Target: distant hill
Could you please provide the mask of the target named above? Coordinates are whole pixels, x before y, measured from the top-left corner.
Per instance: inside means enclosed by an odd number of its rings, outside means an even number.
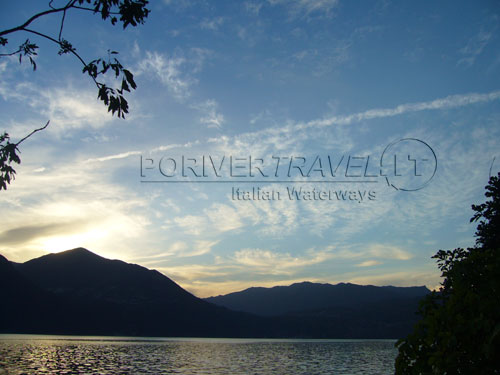
[[[55,254],[51,254],[22,263],[10,263],[5,266],[11,271],[7,278],[11,288],[23,288],[15,298],[9,300],[10,304],[17,306],[31,316],[45,315],[45,319],[37,319],[38,325],[34,330],[28,320],[14,319],[11,325],[2,327],[4,332],[18,332],[72,334],[163,336],[264,336],[263,329],[267,334],[266,321],[248,314],[229,311],[225,308],[208,303],[194,296],[160,273],[140,266],[116,260],[105,259],[83,248],[78,248]],[[49,317],[44,312],[49,306],[52,313]],[[52,305],[60,307],[57,311],[53,311]],[[25,326],[31,327],[28,331]]]
[[[285,286],[278,286],[270,288],[250,288],[242,291],[204,299],[207,301],[237,311],[246,312],[269,317],[278,317],[289,322],[296,321],[297,335],[306,337],[311,334],[315,337],[338,337],[361,338],[368,336],[382,338],[396,338],[406,336],[411,330],[418,318],[416,312],[421,298],[430,292],[425,286],[418,287],[366,286],[342,283],[336,285],[304,282]]]
[[[287,287],[265,288],[252,288],[242,292],[202,300],[189,293],[163,274],[137,265],[103,258],[81,247],[56,254],[51,254],[22,263],[12,263],[0,255],[0,332],[11,333],[68,334],[93,335],[226,337],[383,338],[397,338],[406,335],[417,318],[414,314],[418,299],[428,291],[424,288],[367,287],[349,284],[336,285],[303,283]]]
[[[335,285],[305,282],[284,286],[278,286],[270,288],[254,287],[238,292],[213,297],[205,298],[206,301],[237,311],[242,311],[265,316],[273,316],[336,308],[361,309],[374,304],[393,303],[400,301],[402,305],[409,300],[419,299],[430,292],[425,286],[416,287],[372,286],[365,286],[347,283],[340,283]]]

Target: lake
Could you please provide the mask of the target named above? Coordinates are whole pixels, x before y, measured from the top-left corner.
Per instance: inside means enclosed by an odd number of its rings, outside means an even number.
[[[315,374],[344,375],[365,374],[370,375],[394,373],[394,361],[398,351],[394,348],[395,340],[306,340],[242,339],[168,338],[87,337],[75,336],[5,335],[0,335],[0,375],[9,374],[191,374],[257,374],[261,375],[268,374],[284,375],[289,374]]]

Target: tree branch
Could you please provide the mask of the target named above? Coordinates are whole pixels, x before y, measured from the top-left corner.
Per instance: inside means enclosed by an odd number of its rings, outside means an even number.
[[[0,57],[4,57],[11,56],[15,55],[21,52],[22,50],[20,47],[17,51],[10,53],[4,53],[0,54]]]
[[[67,10],[67,6],[62,8],[56,8],[39,13],[33,16],[29,19],[23,24],[19,26],[9,29],[1,31],[0,32],[0,36],[6,35],[15,32],[23,30],[28,26],[35,20],[45,15],[49,14],[56,13]]]
[[[95,9],[83,7],[75,5],[71,8],[77,9],[89,11],[91,11],[95,13],[101,13],[101,11],[96,11]],[[120,12],[109,12],[110,15],[120,15]]]
[[[61,25],[61,31],[59,35],[61,37],[62,27],[63,22],[64,24],[64,19],[66,11],[71,8],[89,11],[96,13],[102,13],[101,9],[97,11],[95,9],[83,7],[74,4],[79,0],[70,0],[64,7],[60,8],[54,8],[52,5],[53,0],[48,3],[51,9],[39,13],[29,18],[26,22],[19,26],[6,30],[0,31],[0,36],[7,35],[11,33],[23,30],[28,26],[34,21],[39,18],[46,15],[55,13],[64,12],[63,19]],[[120,12],[109,12],[110,15],[120,15]]]
[[[22,30],[40,36],[49,40],[57,44],[61,47],[62,47],[62,45],[61,41],[59,41],[47,35],[34,30],[23,28],[25,29],[20,29]],[[78,53],[72,48],[68,50],[70,52],[79,59],[81,63],[85,66],[87,66],[88,65]],[[99,89],[99,84],[93,76],[92,78]]]
[[[61,22],[59,34],[58,36],[58,40],[61,41],[61,38],[64,25],[65,18],[66,14],[66,9],[63,13],[63,14]]]
[[[113,114],[118,110],[118,117],[125,118],[124,114],[128,112],[128,102],[123,96],[124,91],[130,92],[130,88],[137,89],[131,72],[123,68],[116,58],[112,59],[108,56],[108,62],[100,58],[87,63],[79,54],[69,41],[63,38],[63,34],[66,18],[66,13],[72,8],[91,12],[101,15],[103,20],[110,18],[111,24],[115,25],[119,20],[115,15],[120,15],[119,19],[125,29],[129,25],[136,26],[143,23],[150,11],[146,7],[149,2],[148,0],[95,0],[93,9],[81,5],[86,3],[90,4],[92,0],[61,0],[66,4],[57,8],[54,6],[55,0],[49,0],[48,5],[50,9],[34,15],[21,25],[4,31],[0,31],[0,45],[5,46],[9,41],[1,35],[23,31],[33,34],[57,44],[60,48],[58,54],[61,55],[70,52],[83,64],[83,73],[88,73],[98,89],[98,97]],[[47,34],[27,27],[34,21],[43,16],[62,12],[62,16],[59,20],[58,29],[58,34]],[[33,58],[37,53],[38,46],[27,39],[15,52],[0,54],[0,56],[11,56],[19,54],[19,62],[22,62],[23,55],[28,57],[35,71],[36,64]],[[111,88],[98,80],[98,75],[104,75],[110,68],[114,73],[117,80],[122,73],[121,88]],[[118,12],[111,10],[118,8]],[[117,54],[113,50],[110,54]]]
[[[15,145],[15,147],[19,146],[20,144],[35,133],[39,131],[44,130],[49,125],[50,121],[49,119],[46,124],[42,127],[34,130],[29,134],[23,138],[18,142]]]

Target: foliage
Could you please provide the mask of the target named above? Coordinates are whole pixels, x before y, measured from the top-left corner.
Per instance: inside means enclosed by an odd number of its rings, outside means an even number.
[[[500,174],[490,178],[486,191],[487,202],[471,206],[475,213],[470,221],[479,221],[476,233],[476,247],[466,249],[441,250],[436,253],[435,258],[444,278],[440,290],[432,293],[421,302],[420,310],[421,320],[416,324],[412,333],[396,343],[399,353],[396,362],[396,374],[500,374],[500,368],[500,309],[500,265],[499,240]]]
[[[13,163],[20,164],[21,160],[18,154],[19,150],[18,147],[21,143],[32,135],[37,132],[45,129],[49,125],[50,121],[48,121],[43,127],[36,129],[29,134],[25,137],[16,143],[11,143],[9,134],[5,132],[0,135],[0,190],[6,190],[8,185],[15,177],[16,172],[11,165]]]
[[[83,66],[82,72],[90,77],[96,85],[98,92],[98,97],[114,116],[115,112],[119,118],[124,118],[129,111],[128,103],[123,92],[129,92],[137,87],[132,73],[123,67],[116,57],[118,52],[108,50],[108,58],[98,58],[88,62],[84,60],[72,43],[63,37],[65,20],[68,12],[91,12],[102,17],[103,21],[109,20],[113,26],[118,23],[122,24],[123,29],[130,25],[134,27],[144,23],[150,12],[147,6],[149,0],[49,0],[48,9],[34,15],[21,25],[16,27],[0,31],[0,47],[8,46],[9,41],[5,36],[17,33],[27,33],[50,41],[59,46],[58,55],[71,54],[79,60]],[[0,139],[0,190],[5,189],[14,177],[16,171],[11,167],[12,163],[20,163],[17,146],[22,142],[10,143],[8,134],[4,132]],[[36,58],[39,46],[27,38],[16,50],[6,53],[0,53],[0,57],[17,56],[21,64],[24,58],[28,59],[34,71],[37,69]],[[37,19],[51,15],[60,15],[59,35],[49,35],[31,28],[32,23]],[[121,80],[119,87],[111,88],[102,81],[103,76],[109,72],[114,73],[115,79]],[[57,2],[65,5],[55,6]]]
[[[26,32],[46,39],[60,46],[59,55],[71,53],[83,64],[83,73],[87,73],[94,81],[98,89],[99,97],[113,114],[117,112],[118,116],[123,118],[128,111],[128,105],[126,100],[123,96],[123,91],[130,91],[129,87],[136,88],[132,73],[124,68],[116,58],[109,57],[106,59],[98,58],[87,63],[76,51],[72,44],[62,36],[66,14],[70,11],[89,11],[100,15],[103,20],[109,19],[114,26],[120,20],[124,29],[129,25],[136,26],[145,22],[150,10],[146,8],[149,0],[70,0],[64,6],[58,7],[53,6],[54,0],[51,0],[48,5],[50,9],[34,15],[21,25],[7,30],[0,31],[0,45],[4,46],[8,45],[8,39],[4,36],[18,32]],[[62,15],[60,23],[58,36],[51,36],[29,28],[33,21],[41,17],[59,13]],[[38,45],[27,39],[14,52],[0,54],[0,56],[9,56],[18,55],[21,63],[23,56],[28,57],[33,69],[36,70],[35,56],[37,55]],[[108,87],[105,83],[98,81],[98,76],[106,74],[111,69],[117,78],[121,76],[122,80],[121,87],[115,89]],[[109,55],[116,55],[117,51],[110,51]]]
[[[7,189],[7,185],[15,178],[15,170],[9,164],[15,163],[20,164],[20,159],[16,152],[17,151],[17,145],[9,142],[10,138],[8,134],[4,132],[0,137],[0,190]]]

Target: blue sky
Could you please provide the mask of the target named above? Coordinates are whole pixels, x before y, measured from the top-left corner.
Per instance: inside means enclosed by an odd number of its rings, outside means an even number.
[[[272,0],[242,1],[162,0],[150,5],[152,12],[144,25],[122,31],[89,14],[68,13],[63,34],[87,61],[106,55],[108,49],[118,50],[120,61],[133,72],[139,89],[128,96],[131,112],[124,121],[111,116],[97,99],[97,92],[75,58],[57,55],[57,47],[27,35],[14,35],[8,39],[11,49],[28,37],[40,45],[36,71],[12,58],[0,57],[0,107],[3,129],[17,140],[50,119],[50,126],[22,144],[17,178],[7,191],[0,192],[0,253],[12,261],[24,261],[43,254],[83,246],[98,254],[156,268],[198,296],[218,295],[252,286],[286,285],[296,281],[341,282],[381,285],[426,285],[432,289],[439,284],[439,273],[431,256],[438,250],[473,245],[475,225],[469,223],[472,203],[481,203],[489,174],[500,171],[499,153],[500,90],[499,5],[493,1],[419,1]],[[286,183],[249,183],[250,177],[237,179],[221,168],[226,183],[193,183],[198,177],[173,177],[189,183],[147,183],[151,180],[169,181],[157,170],[160,159],[222,158],[259,159],[272,166],[273,156],[310,165],[318,155],[325,164],[328,156],[365,162],[367,156],[378,163],[387,146],[400,139],[417,139],[432,147],[437,163],[435,174],[423,188],[415,191],[397,190],[387,184],[383,176],[371,178],[343,177],[344,182],[317,183],[323,176],[317,171],[308,176],[292,175]],[[26,1],[21,9],[14,1],[2,5],[0,29],[16,26],[48,5],[39,1]],[[290,187],[308,191],[373,193],[373,199],[290,200],[287,195]],[[232,188],[279,192],[282,200],[233,200]],[[429,159],[429,152],[421,142],[396,143],[397,153]],[[40,19],[32,28],[58,35],[58,18]],[[395,185],[419,187],[417,177],[402,176]],[[433,170],[432,159],[422,165],[423,181]],[[153,170],[140,170],[141,160],[152,159]]]

